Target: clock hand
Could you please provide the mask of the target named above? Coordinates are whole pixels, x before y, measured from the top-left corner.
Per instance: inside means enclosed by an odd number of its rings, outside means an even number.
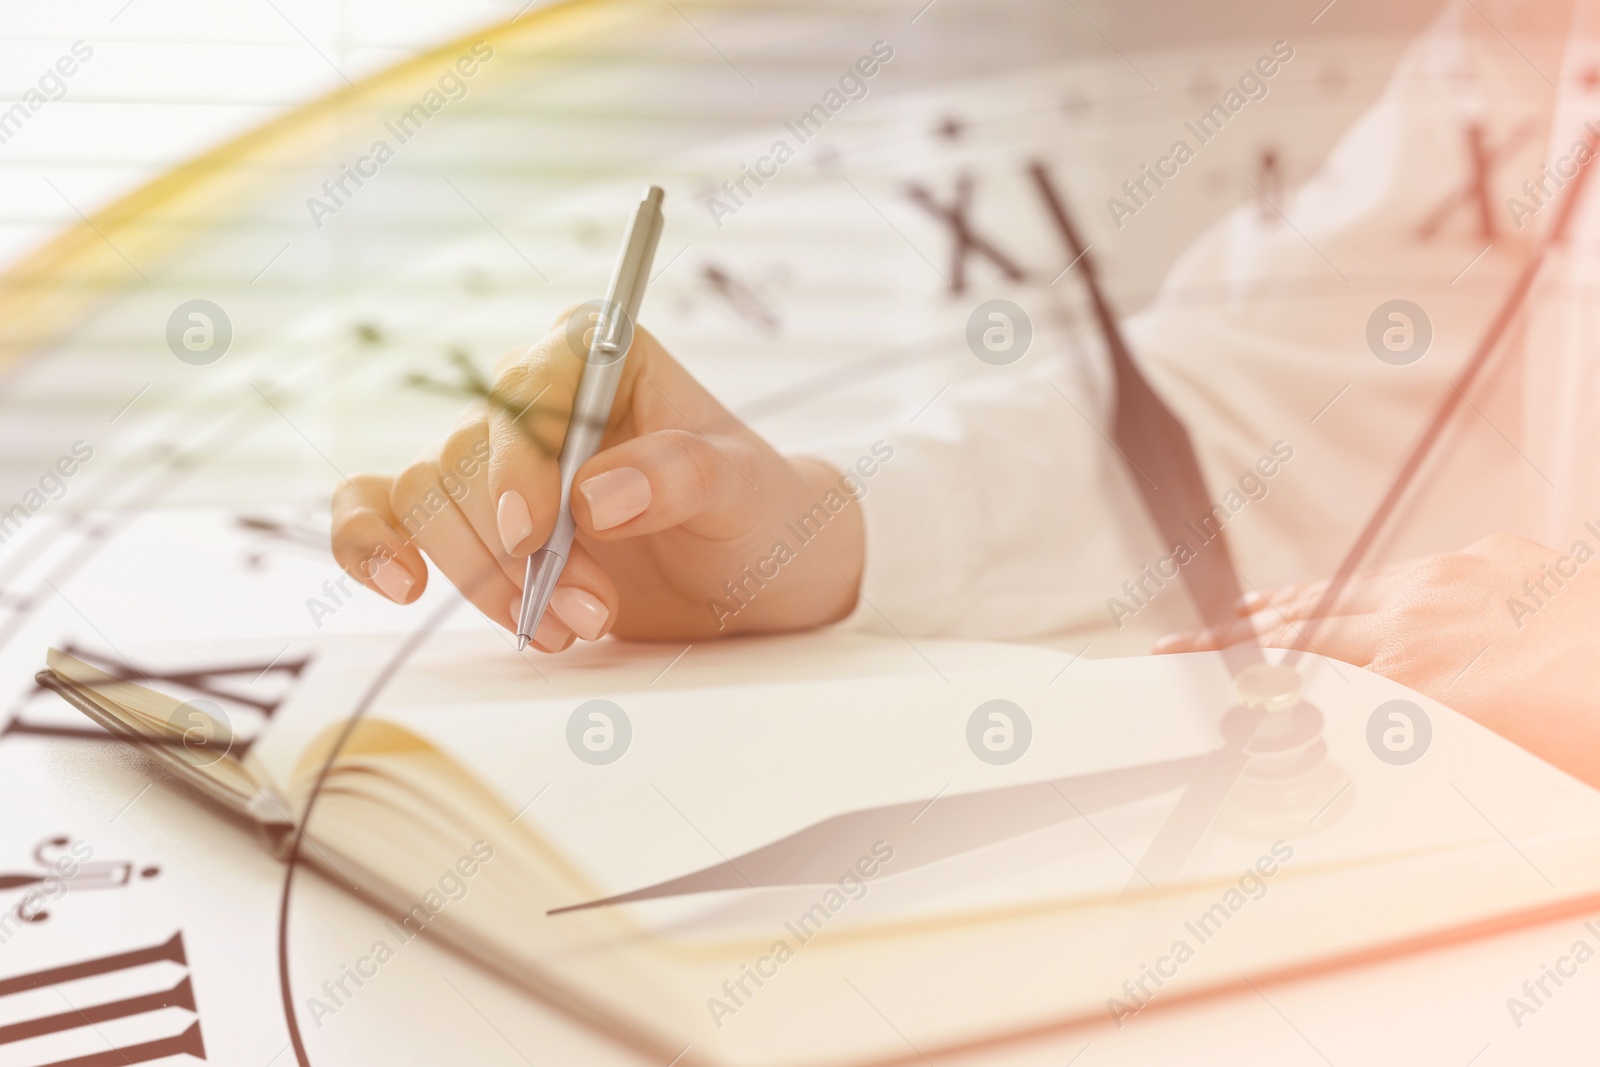
[[[1313,633],[1328,614],[1389,521],[1471,386],[1498,347],[1522,307],[1551,250],[1564,242],[1590,175],[1582,169],[1553,229],[1542,239],[1457,381],[1447,393],[1381,502],[1341,564],[1287,656],[1273,671],[1292,671],[1310,645]],[[1226,744],[1208,759],[1141,860],[1129,890],[1138,888],[1141,877],[1157,885],[1169,883],[1198,843],[1250,760],[1247,750],[1259,730],[1290,729],[1286,719],[1283,726],[1275,726],[1263,707],[1252,705],[1241,709],[1229,732]],[[1590,134],[1587,140],[1591,153],[1600,147],[1600,136]],[[1278,683],[1286,694],[1292,683],[1285,678]],[[1252,641],[1247,647],[1256,657],[1261,654]]]
[[[1043,165],[1036,162],[1029,167],[1033,179],[1079,268],[1113,367],[1117,389],[1113,438],[1166,545],[1187,545],[1195,555],[1179,569],[1189,595],[1207,626],[1227,625],[1243,591],[1221,527],[1208,539],[1193,523],[1213,513],[1209,495],[1190,435],[1138,368],[1114,311],[1102,288],[1095,263]],[[1212,823],[1249,761],[1246,749],[1266,715],[1258,708],[1243,718],[1235,718],[1223,746],[1205,758],[1130,878],[1128,890],[1138,890],[1141,882],[1158,886],[1171,883]],[[1271,675],[1280,670],[1266,665],[1260,648],[1252,642],[1222,650],[1223,662],[1238,681],[1248,672]],[[1280,679],[1277,688],[1293,685]]]
[[[1572,220],[1589,182],[1591,168],[1580,168],[1554,227],[1540,241],[1459,378],[1444,397],[1378,507],[1358,537],[1305,623],[1299,628],[1299,636],[1283,663],[1293,665],[1303,656],[1322,620],[1328,615],[1390,518],[1480,373],[1491,358],[1520,311],[1551,250],[1565,243]],[[1590,132],[1585,141],[1591,153],[1600,148],[1600,137]]]
[[[1172,884],[1225,803],[1229,794],[1245,770],[1250,758],[1245,749],[1268,714],[1263,707],[1253,707],[1229,729],[1224,745],[1207,756],[1197,769],[1172,811],[1139,861],[1125,888],[1125,892],[1133,892],[1147,886],[1162,887]]]
[[[787,836],[710,867],[626,893],[550,910],[549,915],[636,901],[731,889],[824,884],[837,881],[879,842],[892,846],[895,873],[913,869],[1115,806],[1182,788],[1209,756],[1196,756],[958,795],[857,810],[825,819]]]
[[[1186,588],[1207,626],[1220,626],[1232,621],[1234,606],[1243,592],[1222,529],[1209,539],[1193,524],[1212,514],[1212,504],[1193,444],[1184,426],[1155,391],[1134,360],[1117,317],[1100,283],[1097,265],[1042,163],[1030,165],[1030,173],[1079,270],[1113,366],[1116,397],[1112,436],[1166,545],[1186,544],[1195,556],[1179,569]],[[1247,647],[1224,654],[1230,670],[1235,674],[1262,659],[1259,649]]]

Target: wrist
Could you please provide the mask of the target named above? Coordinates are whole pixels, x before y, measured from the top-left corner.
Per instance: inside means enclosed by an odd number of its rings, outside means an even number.
[[[810,457],[792,457],[790,462],[806,488],[803,514],[808,522],[795,533],[809,533],[824,511],[831,516],[812,541],[820,549],[816,555],[816,573],[810,575],[824,593],[831,591],[834,595],[821,598],[825,603],[819,625],[840,621],[850,615],[856,606],[864,569],[865,531],[862,507],[849,479],[827,462]]]
[[[759,560],[744,569],[732,583],[742,602],[736,616],[726,618],[725,632],[776,632],[806,629],[838,622],[854,610],[864,561],[864,527],[860,506],[839,472],[823,461],[807,457],[783,457],[788,469],[785,490],[766,518],[771,541]]]

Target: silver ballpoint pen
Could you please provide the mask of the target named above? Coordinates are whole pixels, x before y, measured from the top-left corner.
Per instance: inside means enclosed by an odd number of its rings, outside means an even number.
[[[665,194],[660,187],[649,186],[630,223],[601,308],[574,399],[572,415],[559,457],[560,497],[556,523],[546,543],[528,558],[517,631],[519,652],[524,649],[538,628],[569,556],[576,529],[571,508],[571,494],[576,471],[596,453],[609,420],[663,224],[661,205]]]

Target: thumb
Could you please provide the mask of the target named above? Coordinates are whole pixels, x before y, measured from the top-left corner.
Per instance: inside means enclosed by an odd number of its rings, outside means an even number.
[[[573,515],[581,532],[599,541],[619,540],[687,525],[692,533],[719,537],[738,532],[756,510],[754,474],[759,468],[736,438],[713,439],[702,434],[680,429],[667,429],[632,438],[591,458],[577,472],[572,500]]]

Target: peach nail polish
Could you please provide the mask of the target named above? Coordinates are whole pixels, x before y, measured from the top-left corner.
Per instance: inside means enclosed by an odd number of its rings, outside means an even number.
[[[585,641],[595,641],[602,633],[608,617],[608,610],[602,601],[585,590],[570,586],[559,586],[551,597],[549,608],[572,632]]]
[[[620,467],[595,476],[579,484],[578,488],[589,504],[593,526],[597,530],[610,529],[636,517],[649,507],[652,499],[651,487],[648,479],[642,471],[632,467]]]
[[[573,632],[553,613],[547,612],[541,621],[533,637],[534,643],[548,652],[557,652],[562,650],[573,636]]]
[[[409,573],[394,559],[387,559],[375,568],[372,575],[372,580],[385,597],[397,603],[404,603],[415,582]]]
[[[561,650],[573,636],[573,632],[553,611],[547,610],[532,637],[532,642],[542,650],[548,652],[556,652]],[[509,600],[508,609],[510,625],[515,630],[521,609],[521,597],[516,597]]]
[[[523,497],[517,491],[507,491],[501,495],[497,505],[496,518],[498,531],[505,551],[509,554],[515,554],[517,547],[532,534],[533,527],[530,512]]]

